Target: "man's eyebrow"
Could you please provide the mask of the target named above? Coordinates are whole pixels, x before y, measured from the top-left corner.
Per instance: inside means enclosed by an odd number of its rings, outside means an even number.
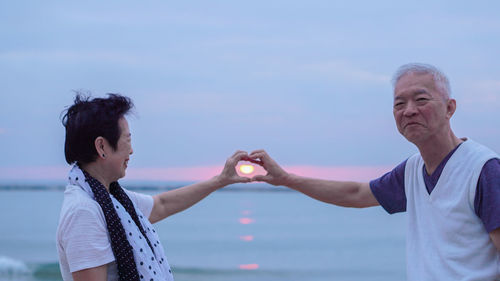
[[[423,89],[417,89],[411,93],[411,96],[416,96],[422,94],[429,94],[429,92],[427,90]],[[395,100],[402,100],[406,98],[399,96],[398,96],[393,99]]]

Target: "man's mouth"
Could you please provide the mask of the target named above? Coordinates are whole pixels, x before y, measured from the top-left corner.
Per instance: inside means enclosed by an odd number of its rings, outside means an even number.
[[[416,122],[408,122],[410,123],[406,123],[404,126],[404,128],[409,127],[407,126],[418,125],[422,125],[420,123]]]

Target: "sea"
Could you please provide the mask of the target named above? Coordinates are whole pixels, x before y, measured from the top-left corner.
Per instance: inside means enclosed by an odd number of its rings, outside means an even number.
[[[342,208],[315,200],[295,191],[263,184],[248,184],[243,187],[235,185],[215,192],[194,206],[155,224],[174,274],[176,281],[324,281],[400,281],[406,279],[405,264],[405,248],[406,214],[389,215],[380,207],[362,209]],[[0,190],[0,281],[62,281],[59,269],[55,237],[64,190],[63,185],[1,185]],[[125,188],[152,195],[182,186],[182,182],[154,186],[136,185]]]

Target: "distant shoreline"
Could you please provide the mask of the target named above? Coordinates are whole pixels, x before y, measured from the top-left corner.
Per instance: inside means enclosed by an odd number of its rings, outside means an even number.
[[[242,191],[259,192],[283,192],[294,191],[292,190],[278,185],[278,187],[263,183],[254,183],[252,184],[236,184],[217,190],[221,192],[238,192]],[[65,189],[65,185],[59,184],[19,184],[0,184],[0,191],[62,191]],[[191,184],[191,182],[183,183],[179,183],[152,184],[140,184],[136,183],[130,184],[123,184],[124,187],[129,190],[140,191],[163,191],[172,190]]]

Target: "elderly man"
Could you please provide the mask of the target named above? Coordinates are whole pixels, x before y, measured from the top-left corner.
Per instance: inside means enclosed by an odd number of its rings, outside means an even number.
[[[368,183],[331,181],[302,177],[287,173],[263,150],[254,151],[249,155],[267,170],[267,175],[255,176],[252,180],[290,187],[318,200],[341,206],[359,208],[380,205],[389,213],[408,212],[407,249],[407,280],[500,280],[500,160],[498,155],[489,149],[469,139],[456,137],[450,126],[450,120],[456,109],[456,101],[450,97],[450,87],[447,77],[433,66],[424,64],[407,64],[399,68],[394,77],[394,102],[393,113],[399,132],[409,141],[416,145],[419,152],[403,162],[390,172]]]

